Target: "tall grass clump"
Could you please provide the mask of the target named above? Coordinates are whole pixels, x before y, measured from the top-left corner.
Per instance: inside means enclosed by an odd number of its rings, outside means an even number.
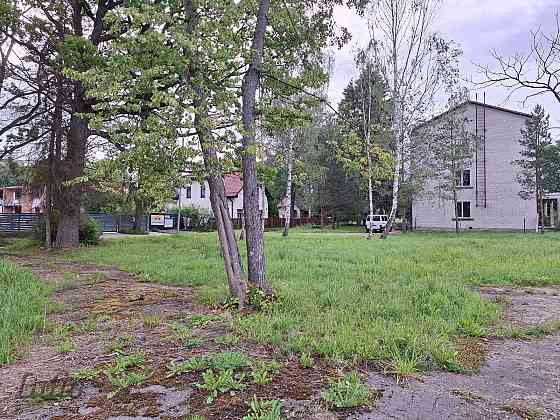
[[[39,280],[29,271],[20,269],[11,264],[0,260],[0,365],[13,362],[22,346],[26,344],[34,334],[44,323],[45,311],[51,289]]]

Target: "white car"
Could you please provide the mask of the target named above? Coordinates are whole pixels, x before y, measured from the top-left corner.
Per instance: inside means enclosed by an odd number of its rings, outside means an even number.
[[[388,215],[374,215],[370,216],[368,215],[365,222],[365,228],[366,232],[370,232],[370,223],[372,226],[372,230],[378,232],[382,232],[387,224],[388,219]]]

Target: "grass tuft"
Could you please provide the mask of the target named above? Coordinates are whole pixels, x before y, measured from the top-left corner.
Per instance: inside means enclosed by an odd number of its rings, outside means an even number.
[[[362,384],[359,375],[355,372],[347,374],[342,378],[336,381],[331,382],[329,389],[323,393],[323,398],[330,407],[338,409],[353,408],[363,406],[368,404],[370,400],[370,392],[368,388]]]

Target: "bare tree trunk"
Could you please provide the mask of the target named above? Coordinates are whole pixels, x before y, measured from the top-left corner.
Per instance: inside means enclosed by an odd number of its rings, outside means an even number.
[[[140,231],[144,231],[145,229],[145,223],[144,225],[143,220],[145,213],[145,209],[144,202],[140,197],[136,196],[134,198],[135,208],[135,212],[134,229]]]
[[[373,190],[372,183],[371,170],[370,168],[370,173],[368,177],[368,193],[370,224],[368,230],[368,239],[372,239],[373,235],[373,212],[374,214],[373,205]],[[371,166],[371,158],[369,155],[369,151],[368,154],[368,166],[372,167]]]
[[[264,249],[264,232],[262,226],[262,218],[259,207],[259,189],[257,179],[255,124],[255,113],[256,91],[259,81],[259,72],[262,60],[267,23],[267,18],[271,0],[260,0],[257,15],[256,25],[252,45],[252,60],[242,82],[242,117],[244,133],[242,141],[243,147],[242,163],[243,167],[243,196],[246,227],[249,281],[258,288],[267,291],[271,291],[266,278],[266,267]]]
[[[543,194],[544,196],[543,190],[544,189],[540,188],[540,193],[537,195],[539,196],[538,201],[538,211],[540,223],[539,222],[540,228],[540,233],[544,235],[544,199]]]
[[[292,182],[293,160],[293,131],[289,130],[288,148],[287,157],[287,172],[286,195],[286,205],[287,211],[285,215],[285,220],[283,234],[284,237],[288,237],[289,230],[291,221],[292,209]]]
[[[398,207],[398,202],[399,196],[401,175],[403,160],[403,148],[402,141],[403,143],[401,128],[399,123],[399,127],[397,130],[397,142],[395,162],[394,174],[393,178],[392,203],[391,211],[386,225],[384,231],[380,237],[380,239],[386,239],[390,233],[395,219]]]
[[[397,32],[394,21],[398,18],[395,14],[395,9],[392,9],[393,12],[392,17],[394,30],[392,34],[392,50],[393,94],[393,104],[392,111],[393,125],[396,142],[396,155],[393,182],[393,194],[391,211],[386,225],[384,231],[379,239],[386,239],[391,231],[396,215],[398,207],[398,202],[400,186],[400,176],[402,168],[403,154],[402,146],[403,138],[403,118],[400,100],[402,99],[400,95],[398,63],[398,43]]]
[[[457,204],[457,192],[455,188],[453,191],[454,215],[455,213],[455,232],[458,236],[460,232],[459,220]]]
[[[204,125],[203,120],[206,114],[201,104],[203,95],[201,91],[197,87],[197,93],[200,97],[195,102],[195,106],[198,110],[195,117],[195,125],[203,155],[204,163],[208,174],[207,179],[209,185],[211,206],[215,217],[219,240],[221,246],[230,294],[238,299],[239,305],[239,310],[243,309],[245,303],[246,287],[244,280],[245,276],[231,218],[229,216],[225,189],[219,163],[219,158],[214,148],[210,142],[212,135]]]
[[[59,211],[59,220],[56,238],[55,247],[61,249],[79,247],[79,240],[80,209],[82,189],[80,185],[72,184],[75,179],[83,175],[85,166],[86,146],[89,133],[87,121],[77,115],[86,111],[84,100],[85,90],[80,82],[74,82],[74,91],[73,106],[66,155],[62,165],[64,165],[60,189],[60,195],[57,202],[60,206]],[[66,182],[72,183],[67,186]]]

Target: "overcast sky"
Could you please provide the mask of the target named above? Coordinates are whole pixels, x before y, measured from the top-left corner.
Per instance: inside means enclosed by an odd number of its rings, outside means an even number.
[[[493,60],[490,54],[493,49],[504,55],[527,51],[531,40],[531,32],[540,26],[545,30],[555,27],[555,13],[560,7],[560,0],[444,0],[435,29],[448,39],[452,39],[460,45],[463,51],[461,62],[461,71],[466,78],[480,79],[472,63],[483,64],[492,64]],[[364,21],[351,10],[340,7],[336,13],[337,23],[348,28],[352,35],[352,41],[343,49],[335,53],[335,67],[329,90],[330,100],[335,104],[339,102],[344,88],[355,75],[352,51],[356,45],[364,45],[368,39],[368,32]],[[521,92],[507,101],[507,90],[502,88],[486,89],[488,103],[529,112],[537,101],[543,105],[550,114],[553,125],[560,126],[560,105],[552,96],[546,95],[522,105],[521,101],[524,97]],[[560,130],[556,130],[555,136],[560,136]],[[482,91],[478,93],[481,101]]]

